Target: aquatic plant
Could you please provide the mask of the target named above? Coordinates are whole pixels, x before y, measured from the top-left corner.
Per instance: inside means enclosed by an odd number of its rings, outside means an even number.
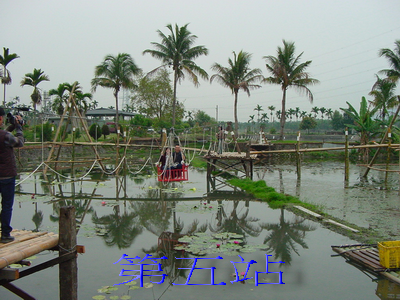
[[[187,235],[182,237],[178,239],[179,244],[175,245],[174,248],[176,250],[183,250],[197,256],[201,256],[209,254],[216,254],[214,253],[229,255],[234,256],[240,253],[245,252],[253,252],[259,249],[266,248],[266,245],[246,245],[243,241],[244,236],[240,234],[229,232],[225,232],[212,234],[204,233],[199,232],[192,235]]]

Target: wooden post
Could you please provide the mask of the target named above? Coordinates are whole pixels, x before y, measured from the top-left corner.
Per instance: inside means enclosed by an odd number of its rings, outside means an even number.
[[[299,149],[300,151],[300,137],[301,135],[299,130],[297,136],[296,153],[297,171],[297,178],[300,179],[301,177],[301,155]]]
[[[348,148],[349,144],[348,137],[348,129],[346,126],[345,131],[345,176],[344,181],[345,179],[345,183],[346,187],[348,185],[349,177],[349,155]]]
[[[387,152],[386,169],[387,171],[385,173],[385,185],[387,185],[388,176],[389,172],[388,173],[389,168],[390,158],[391,142],[391,128],[388,128],[388,143]]]
[[[74,206],[60,207],[59,232],[59,256],[76,251],[76,231],[75,208]],[[60,300],[74,300],[78,299],[77,294],[77,287],[78,283],[77,278],[77,261],[76,257],[74,258],[59,264],[59,284]]]

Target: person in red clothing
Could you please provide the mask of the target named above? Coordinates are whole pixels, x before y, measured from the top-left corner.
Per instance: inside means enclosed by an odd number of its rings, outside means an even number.
[[[11,225],[12,212],[14,200],[15,188],[15,181],[17,173],[16,161],[13,147],[22,147],[24,143],[24,139],[22,131],[22,119],[20,115],[16,115],[11,118],[12,122],[5,130],[0,129],[0,193],[2,198],[1,203],[2,207],[0,215],[1,221],[1,236],[0,243],[6,243],[11,242],[15,239],[11,234],[12,229]],[[5,123],[5,110],[0,106],[0,127]],[[14,129],[16,133],[15,136],[11,133]]]

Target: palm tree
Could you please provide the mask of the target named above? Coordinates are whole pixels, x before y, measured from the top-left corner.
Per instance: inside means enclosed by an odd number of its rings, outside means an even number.
[[[276,113],[276,115],[277,119],[281,120],[282,113],[281,110],[277,110]]]
[[[332,109],[330,108],[329,107],[326,111],[326,116],[331,119],[332,119],[333,113]]]
[[[89,105],[89,109],[96,109],[98,106],[98,101],[94,100],[92,100],[92,101]]]
[[[296,113],[296,111],[294,109],[290,108],[287,112],[288,116],[289,114],[290,120],[292,120],[292,118]]]
[[[58,115],[62,115],[64,111],[64,105],[66,101],[66,97],[65,93],[66,89],[66,84],[64,83],[58,85],[57,89],[53,89],[49,90],[49,95],[51,96],[55,96],[55,98],[53,102],[52,103],[52,110],[58,114]]]
[[[275,110],[275,106],[268,106],[268,110],[270,110],[271,120],[273,122],[274,122],[273,117],[273,111]]]
[[[298,119],[300,115],[300,108],[298,107],[296,107],[295,110],[296,121],[298,121]]]
[[[320,110],[319,108],[315,106],[316,107],[312,107],[311,112],[314,113],[314,118],[317,118],[317,116]]]
[[[395,43],[395,49],[393,50],[386,48],[380,49],[379,54],[381,57],[385,57],[389,62],[391,69],[386,69],[379,71],[384,74],[388,77],[388,78],[394,82],[397,82],[400,78],[400,40],[396,40]]]
[[[33,73],[27,73],[21,82],[21,86],[26,86],[24,85],[32,86],[34,89],[32,95],[31,93],[31,98],[33,105],[34,111],[36,111],[36,106],[41,104],[42,97],[40,91],[41,90],[37,87],[41,82],[45,81],[49,81],[49,77],[43,73],[45,72],[40,69],[38,69],[34,68]]]
[[[237,56],[233,51],[234,58],[232,61],[229,57],[228,61],[229,67],[224,67],[216,62],[212,66],[213,71],[217,72],[217,74],[212,75],[210,79],[211,84],[215,78],[218,82],[222,85],[231,89],[232,93],[234,96],[234,108],[235,130],[235,136],[238,137],[238,125],[237,110],[238,94],[239,90],[244,90],[250,97],[250,89],[260,88],[261,86],[254,83],[261,81],[263,77],[260,69],[249,69],[251,54],[246,52],[240,51]]]
[[[324,116],[326,112],[327,111],[325,107],[320,107],[319,110],[321,114],[321,118],[324,119]]]
[[[36,106],[41,104],[42,97],[41,94],[40,90],[38,87],[39,84],[44,81],[49,81],[49,77],[43,73],[45,72],[40,69],[38,69],[34,68],[33,73],[27,73],[21,82],[21,87],[22,87],[26,85],[34,87],[33,92],[31,95],[31,99],[33,104],[34,114],[34,125],[36,125]],[[34,133],[34,141],[36,141],[36,128],[35,126]]]
[[[84,114],[86,113],[90,106],[89,101],[91,101],[93,97],[94,96],[90,93],[85,93],[79,92],[77,93],[76,94],[76,99],[75,99],[77,106],[80,110],[81,114],[83,113]]]
[[[5,97],[6,99],[6,85],[10,85],[12,83],[11,74],[7,68],[7,65],[13,60],[17,58],[19,58],[19,56],[15,53],[10,54],[9,52],[9,48],[4,48],[3,46],[3,56],[0,55],[0,64],[3,68],[2,73],[0,73],[1,79],[1,83],[2,83],[4,87],[3,102],[3,106],[5,106],[6,102]]]
[[[172,111],[172,126],[175,126],[176,96],[177,83],[184,79],[186,73],[197,88],[199,84],[198,75],[200,75],[203,79],[208,80],[208,76],[207,72],[194,63],[194,59],[202,55],[208,55],[208,49],[204,46],[193,46],[197,36],[192,34],[187,28],[188,24],[180,27],[175,23],[175,31],[170,23],[166,27],[170,30],[170,34],[167,36],[159,30],[157,31],[161,39],[161,43],[152,42],[152,44],[157,50],[145,49],[142,54],[148,53],[152,56],[162,61],[162,65],[150,72],[151,73],[167,66],[172,67],[174,79],[174,89]]]
[[[268,114],[269,113],[262,113],[261,118],[261,122],[267,122],[265,121],[269,119]]]
[[[256,108],[253,109],[256,111],[257,111],[258,117],[257,122],[260,123],[260,112],[263,111],[262,106],[258,104],[257,104]]]
[[[282,115],[280,121],[281,124],[280,139],[283,139],[283,135],[286,118],[285,114],[286,104],[286,92],[289,87],[293,87],[301,91],[305,92],[311,102],[313,102],[313,95],[308,87],[308,86],[320,82],[316,79],[309,77],[309,73],[304,70],[311,64],[311,61],[307,61],[303,63],[299,63],[303,52],[295,58],[295,47],[294,42],[288,42],[283,40],[284,47],[282,48],[278,46],[277,53],[277,57],[271,56],[264,56],[263,58],[267,60],[266,68],[272,75],[272,76],[265,78],[264,82],[280,85],[283,92],[282,101]]]
[[[119,53],[117,56],[107,55],[104,60],[101,64],[95,67],[95,78],[93,78],[91,82],[92,88],[92,92],[95,92],[98,86],[109,88],[113,89],[113,94],[115,98],[116,104],[116,127],[118,130],[119,126],[118,99],[118,94],[121,88],[129,89],[133,89],[135,87],[133,75],[138,75],[141,71],[141,70],[134,62],[132,58],[129,54],[125,53]],[[119,140],[119,130],[117,131],[117,144]]]
[[[377,120],[373,120],[373,117],[377,111],[378,107],[369,108],[365,97],[362,97],[359,112],[347,101],[348,108],[339,108],[347,114],[352,122],[352,124],[344,124],[347,126],[354,129],[359,133],[360,137],[360,144],[365,145],[369,142],[370,138],[377,135],[381,130],[381,122]],[[364,147],[363,152],[364,161],[368,160],[369,149]]]
[[[381,110],[381,116],[383,122],[388,111],[388,109],[392,108],[398,105],[397,96],[395,95],[396,83],[391,80],[378,78],[380,77],[376,75],[377,80],[373,87],[371,92],[368,94],[374,97],[373,104],[376,107]]]

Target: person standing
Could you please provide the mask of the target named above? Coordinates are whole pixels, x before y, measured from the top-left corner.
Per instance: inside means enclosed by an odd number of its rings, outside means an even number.
[[[224,146],[225,134],[224,130],[222,126],[219,126],[218,131],[216,134],[217,135],[218,143],[218,148],[217,152],[218,154],[222,154]]]
[[[15,239],[11,234],[12,229],[11,222],[15,190],[15,181],[17,173],[16,160],[13,147],[22,147],[24,143],[24,139],[21,125],[22,121],[21,116],[16,115],[11,123],[6,130],[0,129],[0,193],[2,198],[1,203],[2,207],[0,215],[1,221],[1,234],[0,243],[6,243],[11,242]],[[5,123],[5,110],[0,106],[0,127]],[[11,133],[14,129],[16,133],[15,136]]]

